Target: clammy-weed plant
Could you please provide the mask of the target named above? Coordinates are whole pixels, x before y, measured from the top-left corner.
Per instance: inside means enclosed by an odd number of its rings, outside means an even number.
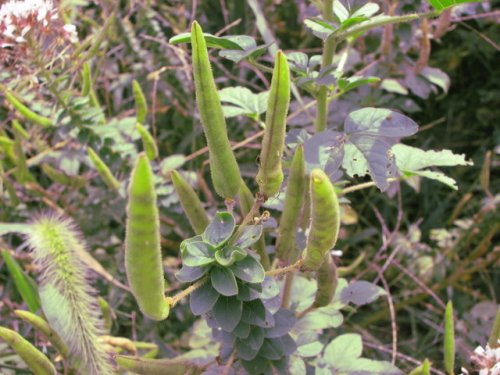
[[[331,63],[338,47],[375,27],[437,15],[437,12],[399,16],[376,15],[379,7],[370,2],[358,9],[346,9],[339,2],[325,1],[321,4],[322,18],[308,19],[306,23],[325,43],[320,65],[310,63],[309,56],[288,56],[280,50],[275,55],[272,69],[257,62],[268,46],[259,46],[248,36],[218,37],[204,33],[197,21],[193,22],[191,32],[172,38],[171,43],[191,43],[196,100],[208,147],[213,188],[224,201],[225,209],[210,215],[182,172],[172,170],[170,177],[195,236],[184,240],[180,246],[181,267],[175,276],[179,282],[190,285],[174,296],[165,295],[166,285],[162,261],[159,214],[153,167],[159,152],[153,138],[143,125],[147,117],[147,104],[139,84],[133,83],[137,114],[137,129],[143,141],[144,152],[137,157],[129,182],[125,246],[125,269],[130,290],[143,314],[153,320],[167,319],[172,308],[188,299],[191,311],[211,329],[210,342],[218,346],[218,357],[201,364],[185,356],[156,360],[148,356],[126,356],[103,346],[103,332],[97,299],[88,279],[84,241],[71,221],[58,214],[42,214],[29,225],[1,224],[0,233],[23,232],[40,274],[33,296],[38,293],[43,317],[19,310],[16,314],[46,336],[65,361],[65,370],[94,375],[125,371],[143,374],[225,373],[274,374],[337,373],[402,374],[395,364],[361,357],[363,347],[360,335],[348,333],[320,340],[320,333],[340,326],[343,320],[342,309],[352,304],[358,307],[385,295],[384,289],[365,281],[348,282],[344,277],[349,271],[337,267],[331,251],[337,245],[341,212],[339,201],[350,192],[373,186],[385,192],[393,182],[412,176],[428,177],[456,188],[455,181],[430,167],[471,164],[464,157],[447,151],[425,151],[399,143],[401,138],[417,133],[417,124],[406,116],[388,109],[364,108],[352,112],[345,118],[343,130],[327,129],[328,103],[358,86],[377,82],[377,77],[345,76],[342,66]],[[255,180],[258,190],[253,193],[243,179],[229,140],[224,110],[215,82],[208,54],[208,47],[220,48],[220,55],[235,62],[246,60],[272,74],[266,105],[253,119],[266,112],[259,165]],[[308,84],[302,87],[312,95],[317,109],[314,133],[286,131],[291,89],[300,79]],[[56,374],[56,368],[46,356],[11,330],[0,328],[0,335],[36,374]],[[453,317],[450,303],[445,313],[445,369],[452,375],[454,370]],[[88,148],[89,158],[108,188],[118,192],[121,184],[92,148]],[[270,202],[283,199],[275,240],[264,230],[271,214],[260,209]],[[26,119],[46,127],[52,124],[51,120],[39,117],[7,91],[6,98]],[[340,181],[344,173],[349,177],[371,175],[373,182],[350,186]],[[431,364],[426,360],[413,373],[429,374]],[[22,273],[17,272],[16,282],[28,289]],[[304,295],[305,285],[313,285],[313,294]],[[107,343],[117,343],[117,338],[108,338]],[[36,311],[36,297],[30,306]],[[242,219],[233,210],[237,205]],[[303,63],[309,67],[304,77]]]

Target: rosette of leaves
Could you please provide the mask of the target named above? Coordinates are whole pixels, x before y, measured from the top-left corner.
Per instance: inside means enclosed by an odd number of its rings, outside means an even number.
[[[262,225],[248,225],[235,232],[236,227],[234,217],[229,212],[219,212],[202,234],[183,241],[181,245],[182,267],[175,277],[182,282],[206,281],[190,295],[190,307],[193,314],[202,316],[211,328],[213,337],[222,344],[222,358],[229,358],[234,350],[239,363],[249,374],[271,374],[273,370],[284,371],[288,365],[288,358],[296,350],[296,344],[289,334],[295,322],[294,313],[280,307],[281,303],[278,284],[273,279],[266,276],[257,254],[249,248],[258,241],[262,233]]]

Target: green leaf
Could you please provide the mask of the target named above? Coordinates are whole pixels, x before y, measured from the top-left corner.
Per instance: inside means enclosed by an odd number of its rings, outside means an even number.
[[[392,147],[392,151],[395,157],[396,165],[400,171],[410,174],[414,174],[436,180],[445,184],[456,190],[457,188],[455,180],[446,176],[440,172],[425,170],[422,169],[434,166],[442,166],[473,165],[472,161],[467,161],[464,154],[459,155],[453,153],[449,150],[435,151],[432,150],[426,151],[413,147],[402,144],[397,144]]]
[[[216,247],[220,246],[229,239],[233,232],[235,227],[235,222],[234,218],[230,213],[226,212],[218,212],[205,230],[202,235],[203,239],[211,244]]]
[[[40,307],[40,301],[36,285],[27,275],[25,275],[22,269],[15,259],[13,259],[8,250],[2,250],[1,253],[6,265],[9,272],[19,293],[31,312],[35,313]]]
[[[260,283],[264,281],[265,275],[265,271],[261,264],[257,260],[251,256],[247,256],[246,258],[234,264],[230,267],[233,272],[235,276],[244,281],[251,283]]]
[[[212,309],[220,297],[219,293],[213,288],[209,282],[207,282],[190,294],[190,308],[194,315],[201,315],[206,313]]]
[[[350,363],[361,356],[363,347],[361,336],[358,334],[345,334],[338,336],[327,345],[324,351],[323,357],[326,363],[335,368],[342,368],[343,363]]]
[[[342,303],[347,304],[351,302],[358,306],[370,303],[377,299],[380,296],[386,295],[385,290],[374,284],[366,281],[361,280],[359,281],[355,281],[351,283],[345,288],[341,291],[341,299]]]
[[[377,3],[371,2],[367,2],[367,3],[357,10],[350,16],[353,17],[365,17],[369,18],[376,14],[380,9],[379,5]]]
[[[185,251],[183,255],[183,264],[184,264],[190,267],[197,267],[207,265],[212,263],[216,260],[214,258],[215,248],[209,244],[205,242],[191,242],[186,244]]]
[[[238,36],[226,36],[227,39],[236,43],[241,47],[242,51],[234,49],[230,50],[228,49],[219,51],[219,56],[226,58],[234,62],[238,63],[243,60],[248,59],[254,60],[265,53],[270,44],[268,43],[263,45],[257,46],[255,40],[249,36],[242,35]]]
[[[343,321],[343,317],[341,313],[332,305],[327,305],[329,306],[322,307],[308,313],[300,319],[297,322],[294,327],[294,331],[298,332],[303,331],[307,331],[324,329],[329,328],[335,328],[341,325]]]
[[[479,2],[480,0],[473,1],[469,0],[429,0],[429,3],[437,10],[441,11],[445,9],[449,8],[458,4],[464,3],[475,2]]]
[[[247,256],[247,252],[236,246],[226,246],[220,249],[215,252],[215,260],[221,265],[225,267],[229,267],[236,262],[239,262]]]
[[[207,273],[207,272],[212,268],[208,266],[204,267],[190,267],[186,265],[182,265],[184,266],[175,274],[175,276],[179,281],[184,282],[193,282],[197,280]]]
[[[420,74],[423,76],[433,84],[442,88],[445,93],[447,93],[450,86],[450,79],[448,75],[440,69],[429,67],[425,67],[421,70]]]
[[[222,103],[229,103],[227,104],[223,104],[223,111],[226,118],[242,115],[251,116],[257,116],[265,112],[267,108],[267,103],[269,94],[269,90],[261,93],[256,94],[244,87],[238,86],[236,87],[228,87],[218,91],[220,99]]]
[[[235,244],[241,248],[246,248],[250,247],[259,240],[262,234],[263,229],[262,225],[247,225],[243,230],[243,232]]]
[[[239,44],[234,42],[226,37],[220,37],[207,33],[203,33],[207,46],[213,48],[235,50],[244,50]],[[191,43],[191,32],[186,32],[188,33],[183,33],[172,37],[169,41],[170,45],[171,44]]]
[[[311,30],[313,34],[324,41],[336,30],[335,26],[321,19],[315,18],[308,18],[304,20],[304,24]]]
[[[164,175],[168,174],[169,171],[180,168],[185,162],[186,161],[186,157],[184,155],[180,154],[177,154],[167,157],[161,161],[160,166],[161,174]]]
[[[371,76],[367,77],[351,76],[353,77],[339,79],[338,81],[339,87],[343,92],[346,92],[354,89],[360,86],[378,82],[380,81],[380,78]]]
[[[296,335],[296,339],[297,349],[296,354],[301,357],[316,357],[323,349],[323,344],[319,340],[317,332],[313,331],[303,331]]]
[[[222,295],[227,296],[232,296],[238,294],[238,287],[236,279],[233,273],[230,269],[221,267],[216,267],[212,269],[210,276],[211,276],[211,281],[213,288]]]
[[[215,319],[219,325],[224,331],[229,332],[233,331],[240,321],[242,313],[242,302],[238,300],[234,297],[230,297],[220,296],[212,311]]]
[[[383,375],[405,375],[402,371],[393,365],[389,362],[385,361],[378,361],[365,358],[359,358],[349,363],[345,362],[340,366],[333,367],[341,373],[356,374]]]

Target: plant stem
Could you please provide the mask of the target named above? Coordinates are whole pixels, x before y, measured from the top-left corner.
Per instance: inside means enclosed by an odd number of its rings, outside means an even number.
[[[369,182],[363,183],[355,185],[342,189],[342,191],[338,194],[340,195],[344,195],[349,193],[367,188],[374,186],[376,186],[376,184],[373,180]],[[391,178],[387,179],[388,182],[392,182],[400,180],[402,178]]]
[[[173,307],[181,300],[202,286],[208,279],[208,277],[204,277],[193,284],[181,292],[180,292],[172,297],[165,297],[166,302],[172,307]]]
[[[264,196],[257,194],[252,207],[245,217],[242,222],[238,227],[238,228],[228,242],[229,246],[235,243],[242,234],[245,227],[251,222],[265,200]]]
[[[294,271],[302,266],[304,260],[303,259],[299,259],[298,261],[291,265],[285,267],[272,270],[266,272],[266,276],[276,276],[293,271]]]
[[[328,116],[328,86],[322,85],[319,89],[317,97],[317,111],[315,123],[315,132],[318,133],[325,130]],[[324,68],[332,64],[333,58],[338,40],[330,36],[324,43],[321,68]],[[325,0],[322,12],[323,17],[326,21],[333,22],[335,18],[333,11],[333,0]]]

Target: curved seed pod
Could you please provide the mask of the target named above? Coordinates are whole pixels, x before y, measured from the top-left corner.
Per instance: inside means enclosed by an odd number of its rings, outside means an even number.
[[[108,303],[104,298],[100,297],[98,299],[98,304],[100,308],[102,315],[104,324],[103,325],[104,330],[108,333],[111,331],[113,319],[113,314],[111,309]]]
[[[164,296],[165,285],[163,271],[160,242],[159,212],[155,201],[157,201],[152,170],[147,156],[142,152],[137,159],[130,181],[127,214],[125,249],[125,265],[127,277],[132,292],[142,312],[151,319],[158,320],[165,319],[169,313],[169,306],[166,302]]]
[[[86,60],[83,64],[81,73],[82,77],[82,88],[81,95],[84,96],[90,95],[89,94],[92,89],[92,80],[91,75],[90,64]]]
[[[202,29],[196,21],[192,25],[191,33],[192,51],[192,58],[193,72],[196,90],[196,97],[201,120],[206,138],[210,157],[210,167],[213,185],[218,195],[224,198],[234,198],[238,193],[241,179],[239,168],[232,150],[229,143],[226,124],[210,64],[206,44]]]
[[[141,124],[137,122],[136,126],[136,130],[137,129],[141,137],[143,145],[144,150],[149,159],[149,160],[153,160],[157,158],[158,156],[158,149],[156,143],[154,139],[147,129]]]
[[[279,226],[277,243],[276,248],[276,253],[279,259],[292,263],[296,261],[297,253],[295,250],[295,241],[297,226],[303,201],[304,193],[306,189],[305,168],[303,149],[302,144],[296,148],[292,163],[288,180],[288,185],[286,191],[284,207]]]
[[[135,79],[133,82],[133,92],[135,101],[136,111],[136,121],[141,124],[145,122],[147,116],[148,110],[147,102],[145,98],[144,94],[139,84]]]
[[[279,50],[276,55],[266,115],[266,126],[262,144],[262,148],[260,156],[260,167],[256,179],[259,185],[261,193],[266,197],[274,196],[280,189],[283,179],[283,173],[281,163],[284,145],[286,126],[286,120],[290,97],[290,74],[286,56]]]
[[[423,363],[419,366],[410,372],[408,375],[431,375],[430,370],[431,364],[428,359],[425,359]]]
[[[109,168],[93,149],[91,147],[87,147],[87,151],[90,159],[92,163],[98,172],[102,179],[108,187],[115,190],[119,190],[120,186],[120,182],[114,177]]]
[[[0,338],[13,348],[16,352],[25,362],[34,373],[38,375],[52,375],[56,374],[56,370],[54,366],[47,357],[29,342],[16,332],[12,330],[0,326]]]
[[[305,252],[303,256],[304,260],[303,269],[314,271],[319,269],[329,251],[335,244],[337,240],[340,224],[340,209],[336,194],[328,176],[321,169],[315,169],[311,172],[310,183],[311,205],[311,216],[312,218]]]
[[[53,125],[53,121],[46,117],[40,115],[34,112],[18,100],[11,92],[5,91],[4,94],[6,98],[20,114],[28,120],[40,125],[47,127]]]
[[[201,374],[202,371],[194,366],[189,364],[184,360],[174,358],[168,359],[151,359],[119,355],[115,357],[117,365],[123,370],[130,371],[137,374],[160,375],[188,375]]]
[[[208,225],[210,221],[198,196],[191,186],[176,170],[171,170],[171,178],[183,209],[196,235],[197,234],[201,234]]]
[[[63,358],[68,358],[69,353],[68,348],[62,339],[50,326],[43,318],[32,313],[28,311],[22,310],[15,310],[14,313],[20,318],[31,325],[45,336],[59,353],[60,353]]]
[[[315,300],[313,306],[316,307],[320,307],[328,305],[333,299],[338,282],[337,272],[337,268],[334,262],[329,255],[318,270],[316,276],[318,288],[316,293]]]
[[[453,306],[451,301],[448,301],[445,311],[444,334],[444,362],[446,371],[451,375],[454,375],[455,357],[454,317],[453,316]]]
[[[26,236],[26,240],[32,250],[32,254],[36,266],[41,272],[39,279],[39,292],[43,311],[50,326],[61,338],[67,346],[70,358],[74,365],[79,367],[81,373],[92,375],[104,375],[113,374],[108,357],[99,341],[102,324],[96,304],[95,292],[88,283],[87,275],[91,272],[82,259],[86,253],[85,245],[80,234],[72,221],[59,215],[45,215],[33,221]]]

